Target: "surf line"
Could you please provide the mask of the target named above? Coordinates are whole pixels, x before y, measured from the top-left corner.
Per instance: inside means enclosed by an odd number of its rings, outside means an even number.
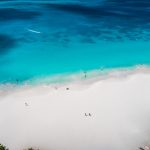
[[[39,31],[34,30],[30,29],[26,29],[30,32],[37,33],[37,34],[41,34],[41,32]]]

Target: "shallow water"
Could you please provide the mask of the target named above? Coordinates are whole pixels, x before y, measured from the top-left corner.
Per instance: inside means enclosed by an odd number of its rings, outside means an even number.
[[[51,0],[39,1],[35,0],[25,1],[19,0],[13,1],[1,0],[0,5],[0,83],[23,81],[59,74],[79,72],[80,71],[85,71],[102,68],[113,68],[128,67],[140,64],[150,65],[150,16],[150,0],[132,0],[128,1],[118,0],[99,0],[92,2],[77,0],[67,1],[61,0],[49,1]]]

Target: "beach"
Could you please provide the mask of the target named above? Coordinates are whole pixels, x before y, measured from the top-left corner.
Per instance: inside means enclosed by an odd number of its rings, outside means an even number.
[[[2,145],[6,146],[10,150],[27,150],[31,147],[35,150],[150,150],[150,41],[150,4],[150,0],[97,0],[95,1],[81,0],[2,0],[0,2],[0,150]]]
[[[114,73],[106,78],[102,78],[96,77],[88,79],[66,83],[61,85],[47,84],[49,85],[44,84],[32,86],[26,85],[13,88],[1,88],[0,93],[0,143],[6,145],[11,150],[22,150],[26,148],[31,147],[43,150],[120,150],[137,150],[141,147],[150,144],[150,91],[150,72],[149,68],[141,67],[128,72],[128,73]]]

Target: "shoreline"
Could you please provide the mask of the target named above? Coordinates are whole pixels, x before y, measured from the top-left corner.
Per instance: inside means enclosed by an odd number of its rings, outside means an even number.
[[[132,75],[139,73],[150,73],[150,65],[146,65],[140,64],[142,65],[137,65],[129,67],[105,68],[96,69],[88,71],[81,71],[73,73],[66,73],[53,75],[49,76],[39,77],[33,78],[18,84],[13,82],[13,83],[8,82],[4,83],[0,83],[0,90],[10,88],[10,89],[15,88],[30,87],[41,86],[39,85],[46,86],[56,86],[60,87],[65,85],[74,84],[92,84],[92,83],[100,81],[109,79],[111,78],[118,79],[130,77]],[[85,78],[85,74],[86,72],[86,76]],[[19,80],[18,81],[19,83]]]

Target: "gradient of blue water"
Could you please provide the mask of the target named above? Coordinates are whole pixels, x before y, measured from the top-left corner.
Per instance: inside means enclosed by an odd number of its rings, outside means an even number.
[[[8,2],[6,0],[0,2],[0,80],[1,83],[8,82],[15,82],[16,80],[25,81],[30,79],[58,74],[69,73],[87,70],[98,69],[102,67],[107,68],[128,67],[140,64],[150,64],[150,19],[148,18],[150,3],[148,0],[139,1],[139,0],[130,1],[114,0],[104,0],[92,2],[84,1],[66,1],[68,2],[60,1],[36,1],[24,2],[20,0]],[[41,33],[30,32],[32,29]]]

